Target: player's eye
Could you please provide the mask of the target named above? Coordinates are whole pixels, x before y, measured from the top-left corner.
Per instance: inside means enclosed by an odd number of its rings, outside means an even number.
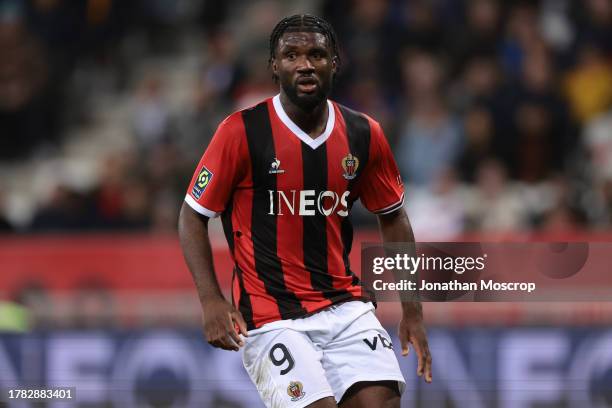
[[[296,55],[297,56],[295,52],[290,52],[286,54],[286,58],[292,61],[296,59]]]

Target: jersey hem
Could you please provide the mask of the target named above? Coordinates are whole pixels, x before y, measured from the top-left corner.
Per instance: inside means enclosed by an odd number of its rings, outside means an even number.
[[[207,217],[212,218],[218,217],[220,213],[215,212],[208,209],[199,204],[191,195],[187,194],[185,197],[185,201],[192,209],[201,214]]]
[[[375,308],[376,306],[375,301],[372,296],[353,296],[349,297],[344,297],[339,299],[332,303],[326,304],[314,310],[309,312],[305,312],[301,310],[297,310],[293,312],[286,314],[285,318],[274,320],[268,321],[258,324],[254,324],[254,327],[248,329],[248,333],[255,332],[255,334],[260,333],[254,331],[261,329],[264,325],[281,321],[288,320],[293,320],[301,318],[306,318],[319,312],[326,308],[333,306],[338,305],[342,303],[353,301],[360,301],[364,303],[371,302]],[[277,328],[272,327],[268,330],[273,330]]]

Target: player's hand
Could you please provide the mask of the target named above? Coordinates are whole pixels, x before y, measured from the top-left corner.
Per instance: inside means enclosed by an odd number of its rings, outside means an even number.
[[[409,352],[409,344],[412,343],[417,355],[418,364],[417,371],[418,376],[422,376],[428,384],[432,382],[432,360],[428,344],[425,328],[423,322],[422,317],[413,317],[404,315],[400,321],[398,333],[401,344],[403,356],[407,356]]]
[[[240,338],[240,334],[246,337],[247,333],[246,324],[240,312],[232,305],[221,297],[208,300],[202,303],[204,335],[209,344],[215,347],[230,350],[237,351],[244,345],[244,341]]]

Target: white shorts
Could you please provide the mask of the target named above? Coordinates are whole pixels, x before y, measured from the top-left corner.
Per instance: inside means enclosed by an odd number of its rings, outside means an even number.
[[[388,334],[375,316],[372,303],[352,301],[327,308],[308,317],[272,322],[249,332],[243,351],[243,364],[266,406],[270,408],[284,407],[299,408],[304,407],[322,398],[333,396],[338,403],[351,385],[363,381],[397,381],[401,393],[406,386]]]

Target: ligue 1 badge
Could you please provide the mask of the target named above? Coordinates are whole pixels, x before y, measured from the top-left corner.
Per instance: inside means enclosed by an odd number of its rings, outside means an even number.
[[[192,194],[195,199],[199,199],[206,188],[209,184],[214,174],[204,166],[203,166],[201,170],[198,175],[192,190]]]
[[[305,394],[305,392],[303,392],[303,386],[301,382],[297,381],[292,381],[289,384],[288,388],[287,386],[287,394],[291,397],[291,401],[295,402],[303,398]]]
[[[356,173],[359,166],[359,159],[355,156],[350,153],[342,159],[342,167],[344,171],[343,177],[348,180],[352,180],[356,177]]]

